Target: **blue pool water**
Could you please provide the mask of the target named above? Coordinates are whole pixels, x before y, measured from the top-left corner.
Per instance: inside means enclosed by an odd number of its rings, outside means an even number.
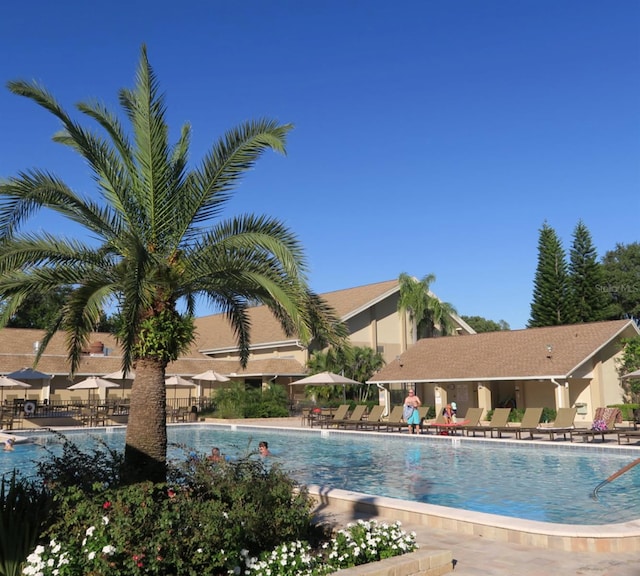
[[[277,462],[300,482],[370,494],[545,522],[593,525],[624,522],[640,518],[640,465],[600,489],[597,501],[590,497],[596,485],[639,456],[632,451],[584,450],[569,446],[544,446],[521,443],[511,445],[495,442],[454,441],[442,438],[308,432],[240,427],[237,431],[224,426],[201,426],[169,427],[169,442],[191,447],[203,456],[215,445],[232,458],[257,450],[258,441],[267,440]],[[45,456],[43,445],[54,451],[59,449],[56,438],[46,433],[33,433],[36,443],[19,445],[14,452],[0,452],[0,475],[16,468],[26,476],[34,472],[34,461]],[[110,446],[124,448],[124,429],[114,429],[104,435]],[[67,436],[80,443],[90,442],[86,433],[68,432]],[[186,456],[182,449],[170,446],[169,458],[180,459]]]

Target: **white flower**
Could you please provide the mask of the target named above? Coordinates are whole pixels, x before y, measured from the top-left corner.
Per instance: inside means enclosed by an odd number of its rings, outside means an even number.
[[[95,558],[96,554],[94,551],[91,551],[88,555],[88,559],[91,560],[93,560]]]
[[[109,518],[107,516],[103,516],[102,519],[102,521],[104,525],[108,525],[109,523]]]
[[[116,549],[114,546],[110,545],[105,545],[102,549],[102,553],[104,554],[111,555],[114,553],[115,553]]]
[[[91,537],[93,534],[95,530],[95,526],[90,526],[86,531],[86,536]]]

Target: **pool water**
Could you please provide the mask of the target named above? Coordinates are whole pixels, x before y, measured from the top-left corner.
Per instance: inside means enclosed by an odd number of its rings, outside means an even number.
[[[185,451],[174,444],[190,447],[203,457],[215,445],[231,459],[257,452],[258,441],[267,440],[274,457],[270,462],[277,462],[303,484],[323,486],[370,494],[545,522],[590,525],[618,523],[640,518],[640,464],[599,489],[597,501],[591,495],[598,484],[638,457],[632,450],[585,450],[572,447],[464,441],[459,439],[363,434],[332,433],[325,431],[294,431],[240,427],[202,426],[169,427],[169,459],[184,459]],[[10,472],[15,468],[27,477],[35,471],[34,461],[46,457],[45,446],[54,452],[60,448],[59,440],[48,432],[32,433],[35,443],[18,445],[14,452],[0,452],[0,474]],[[100,434],[113,448],[124,448],[125,429],[118,428]],[[69,431],[67,436],[82,445],[90,445],[89,434]]]

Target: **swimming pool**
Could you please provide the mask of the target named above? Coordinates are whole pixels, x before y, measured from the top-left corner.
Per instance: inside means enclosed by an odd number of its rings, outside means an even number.
[[[258,441],[266,439],[278,462],[303,484],[316,485],[497,515],[545,522],[596,525],[625,522],[640,519],[640,465],[599,490],[597,501],[590,497],[595,486],[638,456],[633,449],[609,450],[567,444],[547,446],[522,442],[508,443],[437,437],[319,431],[302,431],[205,425],[169,427],[169,442],[192,447],[203,456],[214,445],[231,457],[237,457],[257,448]],[[15,467],[28,476],[35,468],[33,461],[43,457],[43,444],[55,451],[57,439],[47,433],[32,433],[37,442],[31,445],[20,445],[14,452],[0,453],[0,473],[9,472]],[[100,432],[112,447],[124,447],[124,428]],[[82,444],[88,436],[85,432],[67,432],[67,436]],[[184,451],[172,446],[169,451],[169,458],[184,458]]]

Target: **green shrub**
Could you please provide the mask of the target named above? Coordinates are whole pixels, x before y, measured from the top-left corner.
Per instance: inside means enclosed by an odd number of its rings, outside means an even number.
[[[84,452],[73,442],[59,432],[52,432],[62,444],[62,455],[56,455],[44,445],[44,449],[48,452],[48,457],[37,462],[37,474],[44,482],[46,486],[55,487],[77,487],[84,490],[91,490],[94,484],[98,483],[106,487],[119,485],[121,478],[121,471],[124,460],[124,455],[110,447],[100,437],[93,437],[95,447],[89,452]]]
[[[557,414],[557,413],[556,409],[544,407],[543,409],[541,418],[541,422],[546,423],[555,421]]]
[[[634,421],[634,415],[633,410],[640,408],[640,404],[615,404],[608,406],[614,408],[620,408],[622,415],[622,419],[628,421]]]
[[[170,465],[167,484],[140,483],[120,487],[117,469],[121,463],[119,456],[100,460],[101,448],[86,454],[66,440],[62,453],[73,454],[74,474],[64,473],[60,457],[51,456],[49,463],[40,467],[48,486],[55,486],[54,511],[49,515],[50,523],[42,533],[41,544],[29,557],[28,574],[74,575],[149,574],[220,575],[237,566],[244,550],[255,556],[284,542],[303,538],[310,541],[319,540],[321,533],[312,523],[313,501],[306,490],[283,472],[277,464],[270,461],[269,466],[249,453],[236,461],[213,464],[202,458],[186,458],[180,465]],[[89,482],[92,473],[95,481]]]
[[[37,487],[33,482],[18,478],[15,470],[9,479],[4,476],[0,477],[0,576],[16,576],[21,574],[22,565],[27,555],[34,547],[51,506],[51,499],[44,487]]]

